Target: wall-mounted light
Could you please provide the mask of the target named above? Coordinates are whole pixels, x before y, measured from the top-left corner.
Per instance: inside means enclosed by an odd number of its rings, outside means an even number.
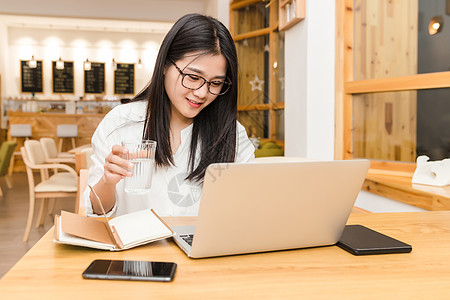
[[[114,58],[112,60],[112,68],[114,71],[117,70],[117,64]]]
[[[56,69],[60,70],[64,69],[64,62],[61,58],[60,56],[59,58],[56,62]]]
[[[430,21],[428,26],[428,30],[430,35],[434,35],[442,31],[443,26],[444,24],[442,16],[434,16]]]
[[[138,69],[142,69],[143,67],[142,62],[140,57],[138,60],[137,67]]]
[[[84,66],[84,70],[86,71],[90,71],[91,69],[91,62],[87,59],[89,58],[87,58],[83,65]]]
[[[35,58],[33,54],[32,57],[30,61],[28,61],[28,64],[29,68],[36,68],[37,66],[37,60],[36,62]]]

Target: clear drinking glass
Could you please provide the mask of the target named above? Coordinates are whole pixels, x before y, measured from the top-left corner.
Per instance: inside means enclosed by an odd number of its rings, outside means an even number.
[[[156,141],[149,140],[145,140],[140,142],[126,141],[122,141],[122,146],[126,147],[130,152],[124,157],[134,164],[134,168],[130,170],[133,174],[131,177],[125,177],[124,181],[125,191],[131,193],[138,193],[148,191],[151,187],[153,171],[155,167],[155,163]]]

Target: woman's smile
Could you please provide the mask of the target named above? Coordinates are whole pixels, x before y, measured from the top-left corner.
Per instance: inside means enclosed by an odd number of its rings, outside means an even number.
[[[188,98],[186,98],[186,99],[189,105],[190,104],[192,107],[196,108],[200,107],[202,104],[203,103],[192,100]]]

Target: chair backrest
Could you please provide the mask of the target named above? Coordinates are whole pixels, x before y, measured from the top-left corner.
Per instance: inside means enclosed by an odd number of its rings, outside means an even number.
[[[75,124],[61,124],[57,125],[57,136],[60,137],[77,137],[78,135],[78,126]]]
[[[91,156],[94,152],[93,148],[92,147],[88,147],[81,150],[75,154],[75,168],[78,174],[79,174],[81,169],[89,169],[93,164],[93,160],[92,162]]]
[[[93,162],[91,156],[93,155],[94,151],[92,147],[88,147],[83,149],[79,152],[81,152],[85,153],[86,163],[86,168],[89,169],[93,164]]]
[[[26,169],[28,181],[30,191],[32,191],[34,192],[35,181],[34,180],[33,172],[31,168],[31,163],[29,159],[27,151],[25,147],[26,146],[24,146],[20,148],[22,157],[26,167]]]
[[[7,174],[10,163],[11,158],[17,145],[17,142],[9,141],[3,142],[0,148],[0,176],[3,176]]]
[[[9,127],[9,132],[11,137],[31,137],[32,135],[32,128],[30,124],[11,124]]]
[[[40,141],[40,143],[46,159],[59,157],[58,156],[58,152],[57,148],[56,143],[53,138],[41,138]]]
[[[41,145],[39,141],[35,140],[28,140],[24,142],[24,146],[26,150],[28,158],[31,163],[35,165],[40,164],[44,164],[45,162],[45,156]]]
[[[87,188],[88,180],[88,170],[86,169],[81,169],[79,173],[78,191],[76,207],[76,213],[81,215],[85,215],[85,207],[83,198],[83,194],[86,188]]]

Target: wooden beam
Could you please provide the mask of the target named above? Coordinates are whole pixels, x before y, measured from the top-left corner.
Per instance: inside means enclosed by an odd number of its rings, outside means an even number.
[[[275,68],[273,64],[278,63],[279,57],[279,33],[274,31],[270,31],[269,36],[269,45],[270,49],[269,54],[269,60],[268,71],[270,75],[269,78],[269,103],[276,100],[279,96],[279,72],[278,74],[279,67]],[[269,112],[269,137],[275,140],[278,136],[278,126],[279,120],[278,115],[273,108]],[[278,12],[278,1],[273,0],[269,3],[274,3],[277,5],[271,5],[270,7],[269,14],[270,18],[269,27],[273,28],[273,27],[277,26]]]
[[[445,72],[440,72],[420,74],[408,76],[391,78],[374,79],[368,80],[350,81],[344,82],[344,93],[349,94],[372,93],[410,90],[444,88],[450,87],[450,71]]]
[[[353,151],[352,96],[344,93],[344,82],[353,80],[353,0],[336,0],[336,39],[335,43],[336,47],[335,62],[335,142],[335,159],[349,159],[353,158]]]
[[[242,1],[233,1],[233,2],[230,6],[231,10],[237,10],[251,5],[259,2],[263,2],[263,0],[246,0]]]
[[[259,104],[253,105],[239,105],[238,107],[238,111],[243,111],[262,110],[280,110],[284,109],[284,102],[280,102],[280,103]]]
[[[233,36],[233,40],[236,42],[238,41],[265,35],[270,34],[270,32],[274,30],[273,28],[267,27],[265,28],[264,28],[252,31],[246,33],[240,34]]]

